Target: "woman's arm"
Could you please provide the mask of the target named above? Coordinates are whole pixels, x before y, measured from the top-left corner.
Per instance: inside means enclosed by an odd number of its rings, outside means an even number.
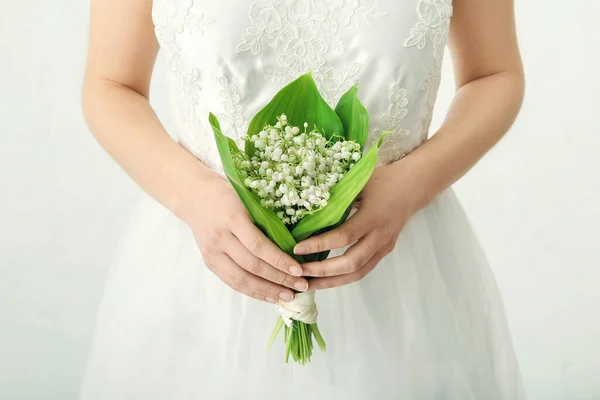
[[[442,126],[430,140],[408,156],[405,163],[397,163],[396,168],[408,168],[411,175],[419,182],[420,198],[417,204],[420,208],[455,182],[477,163],[501,138],[509,129],[519,112],[524,94],[524,75],[516,37],[513,0],[454,0],[455,10],[451,25],[449,47],[452,55],[457,91]]]
[[[83,90],[83,105],[84,115],[92,133],[106,150],[134,180],[145,191],[184,220],[192,214],[200,194],[192,191],[202,189],[201,182],[216,178],[211,171],[180,146],[168,135],[149,104],[149,85],[158,48],[153,29],[150,0],[99,0],[91,2],[91,13],[88,57]]]
[[[359,241],[349,248],[344,255],[321,262],[302,265],[306,275],[320,277],[310,281],[311,290],[328,288],[347,284],[359,280],[372,270],[383,257],[391,251],[402,228],[410,217],[472,168],[483,155],[495,145],[511,126],[521,106],[524,90],[524,76],[515,31],[513,0],[454,0],[454,15],[451,23],[450,48],[454,62],[457,91],[446,118],[440,129],[431,139],[399,162],[377,169],[362,193],[360,207],[356,214],[337,229],[297,244],[296,253],[303,254],[344,247]]]
[[[251,222],[246,211],[231,186],[179,145],[168,135],[150,106],[148,96],[151,77],[158,48],[151,16],[152,0],[92,0],[88,57],[83,90],[83,107],[85,117],[91,130],[99,142],[123,168],[146,192],[171,210],[191,228],[208,267],[226,283],[238,291],[261,300],[274,302],[277,297],[290,301],[295,294],[289,288],[306,289],[307,283],[304,278],[295,277],[302,273],[297,262],[274,245]]]

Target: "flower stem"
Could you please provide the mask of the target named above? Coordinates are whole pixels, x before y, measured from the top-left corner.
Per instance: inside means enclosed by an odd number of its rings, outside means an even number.
[[[284,330],[284,340],[286,347],[285,358],[285,362],[288,363],[291,356],[294,361],[304,365],[310,362],[313,350],[313,335],[318,345],[322,352],[326,350],[325,342],[318,328],[317,324],[307,324],[296,320],[292,321],[291,328],[286,325],[281,317],[277,322],[268,343],[267,349],[270,349],[283,326]]]
[[[284,320],[280,317],[277,322],[270,338],[268,342],[267,349],[267,351],[271,348],[276,339],[276,338],[284,325]]]
[[[284,327],[284,342],[286,347],[285,358],[285,362],[288,363],[291,356],[294,361],[304,365],[310,361],[313,351],[313,335],[321,351],[326,351],[326,345],[322,336],[316,323],[310,325],[293,319],[291,327],[286,326],[281,316],[275,326],[267,345],[267,351],[271,348],[279,333]]]
[[[326,350],[326,344],[322,336],[318,327],[317,323],[315,323],[310,325],[310,328],[321,351],[325,352]]]
[[[292,329],[287,326],[285,326],[284,333],[284,340],[286,344],[285,362],[288,363],[291,349],[291,337]]]

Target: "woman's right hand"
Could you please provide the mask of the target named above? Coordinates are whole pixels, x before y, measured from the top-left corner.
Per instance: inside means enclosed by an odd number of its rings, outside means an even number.
[[[307,291],[309,282],[303,277],[300,264],[270,241],[252,222],[247,211],[230,183],[216,176],[208,179],[202,188],[202,196],[196,198],[197,203],[184,221],[190,226],[203,257],[206,266],[226,284],[238,292],[262,301],[276,303],[278,299],[290,302],[294,297],[294,291]]]
[[[151,196],[191,227],[208,267],[226,283],[238,291],[261,300],[292,300],[295,293],[290,289],[307,290],[307,280],[301,277],[300,264],[276,247],[252,223],[244,207],[229,183],[221,179],[178,143],[166,132],[149,102],[149,90],[154,63],[159,49],[150,15],[152,1],[93,1],[89,49],[83,94],[83,105],[86,121],[98,141],[133,179]],[[132,16],[126,25],[122,23],[125,14]]]

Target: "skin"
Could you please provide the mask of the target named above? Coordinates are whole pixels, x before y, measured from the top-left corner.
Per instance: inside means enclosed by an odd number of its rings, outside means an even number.
[[[434,137],[399,162],[377,169],[360,196],[360,206],[355,215],[339,228],[298,244],[295,250],[298,255],[353,245],[343,255],[320,262],[301,265],[277,248],[252,223],[245,209],[230,185],[175,142],[167,133],[149,104],[149,86],[158,49],[151,17],[151,0],[92,0],[88,57],[83,89],[83,110],[88,126],[98,141],[140,187],[190,227],[207,267],[233,289],[262,301],[292,300],[295,291],[318,290],[340,286],[358,281],[372,271],[385,255],[392,251],[397,238],[410,217],[466,173],[507,131],[516,117],[523,98],[524,78],[515,32],[513,0],[455,0],[449,45],[454,63],[457,91],[444,123]]]

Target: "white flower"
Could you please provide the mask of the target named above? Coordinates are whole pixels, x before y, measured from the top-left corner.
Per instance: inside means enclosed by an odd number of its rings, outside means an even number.
[[[237,152],[233,158],[241,178],[246,186],[259,196],[261,206],[273,210],[284,224],[295,224],[304,216],[326,206],[330,197],[330,189],[335,186],[348,170],[354,166],[361,158],[361,146],[354,142],[337,140],[334,144],[323,136],[316,127],[312,131],[308,131],[308,123],[304,122],[304,132],[297,127],[289,125],[287,116],[282,114],[274,126],[268,125],[256,134],[242,137],[244,140],[252,142],[257,150],[252,157]]]
[[[309,197],[308,201],[312,204],[318,204],[320,203],[320,199],[316,196],[311,194]]]

